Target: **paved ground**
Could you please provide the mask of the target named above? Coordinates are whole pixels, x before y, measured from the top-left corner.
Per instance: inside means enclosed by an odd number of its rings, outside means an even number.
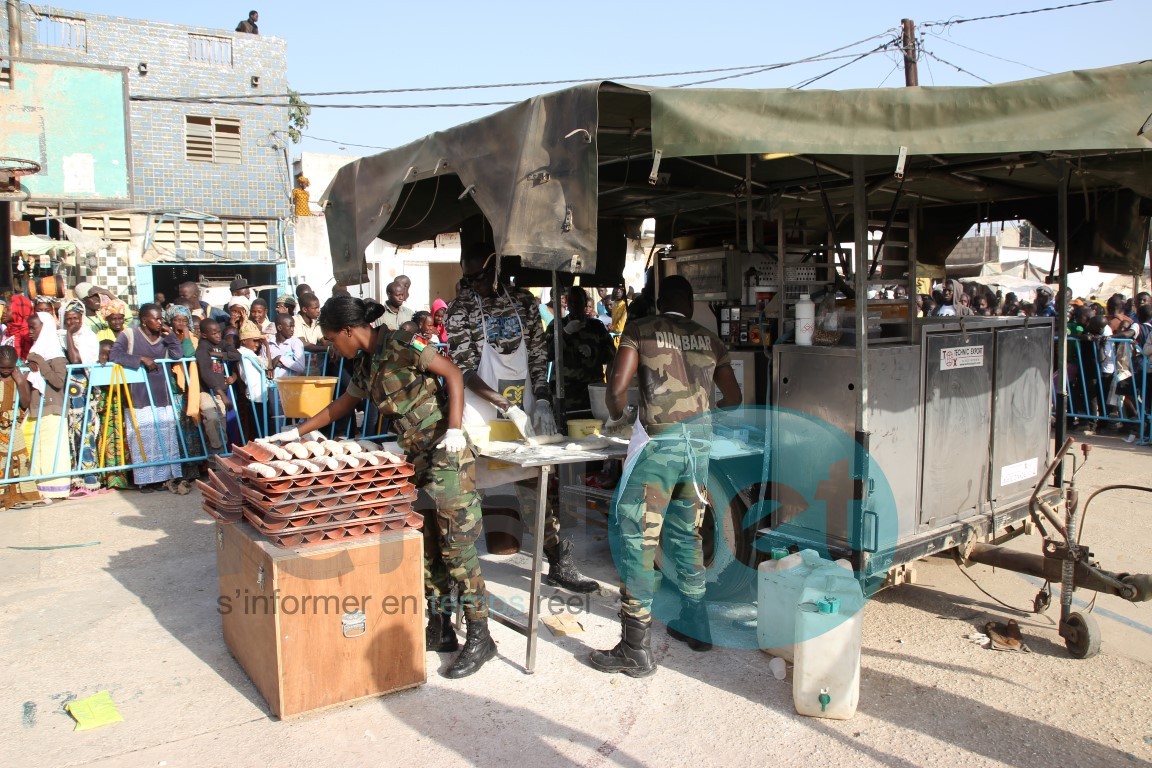
[[[1050,615],[1020,617],[1032,654],[986,651],[963,638],[990,620],[1015,616],[973,588],[951,561],[937,557],[920,565],[918,584],[885,591],[870,602],[865,615],[861,705],[854,720],[839,722],[798,717],[791,706],[791,682],[772,678],[765,654],[745,648],[694,654],[659,631],[654,640],[661,670],[646,681],[607,676],[586,667],[587,650],[616,642],[615,589],[592,598],[585,633],[557,639],[543,630],[537,675],[521,673],[523,640],[501,626],[493,627],[502,655],[472,678],[452,682],[439,676],[448,659],[429,653],[429,682],[424,687],[282,722],[275,721],[221,639],[211,524],[198,509],[198,498],[124,493],[32,511],[0,513],[0,764],[19,766],[302,766],[518,764],[640,765],[919,766],[1152,766],[1152,615],[1149,607],[1101,596],[1095,610],[1105,633],[1103,653],[1088,661],[1069,660]],[[1101,561],[1115,570],[1152,571],[1151,496],[1124,491],[1094,502],[1084,535]],[[1097,437],[1098,449],[1080,479],[1084,488],[1120,481],[1147,483],[1152,476],[1152,451]],[[96,731],[76,733],[62,703],[109,689],[126,721]],[[1011,605],[1028,606],[1037,586],[1021,576],[980,567],[970,571],[985,589]],[[585,567],[608,585],[614,583],[600,525],[577,526]],[[505,558],[488,557],[486,571],[500,590],[520,580]],[[717,605],[712,622],[722,628],[739,609]],[[94,546],[41,551],[11,548],[90,543]],[[1018,545],[1036,552],[1037,538]]]

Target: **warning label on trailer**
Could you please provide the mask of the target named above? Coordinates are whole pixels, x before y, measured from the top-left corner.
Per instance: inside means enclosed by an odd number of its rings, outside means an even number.
[[[940,370],[948,370],[973,367],[982,367],[984,363],[984,346],[967,346],[941,349],[940,356]]]
[[[1033,478],[1038,474],[1038,458],[1032,458],[1024,461],[1002,467],[1001,471],[1000,486],[1002,487]]]

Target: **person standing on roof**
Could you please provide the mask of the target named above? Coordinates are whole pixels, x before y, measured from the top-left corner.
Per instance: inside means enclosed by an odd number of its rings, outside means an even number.
[[[259,34],[258,23],[259,15],[256,10],[251,10],[248,15],[247,19],[239,22],[235,30],[236,32],[257,35]]]
[[[446,324],[451,357],[463,374],[466,389],[464,424],[485,425],[505,418],[537,434],[556,434],[548,377],[548,342],[539,318],[534,296],[524,289],[510,288],[497,281],[498,255],[492,243],[467,245],[462,251],[461,266],[463,273],[456,298],[448,309]],[[550,565],[546,581],[574,592],[593,592],[599,584],[581,575],[573,562],[570,540],[562,540],[554,503],[547,504],[544,551]],[[490,471],[481,461],[477,473],[477,488],[488,488],[515,481],[516,493],[524,513],[530,514],[537,506],[536,469]]]

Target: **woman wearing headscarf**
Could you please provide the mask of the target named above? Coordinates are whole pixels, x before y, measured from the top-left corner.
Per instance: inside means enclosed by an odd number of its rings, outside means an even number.
[[[97,338],[101,341],[107,340],[115,342],[124,329],[131,314],[126,302],[118,298],[113,298],[100,306],[97,313],[104,321],[107,327],[97,332]]]
[[[167,367],[158,363],[158,359],[181,359],[182,347],[174,333],[163,334],[161,310],[154,304],[142,305],[139,312],[141,326],[122,331],[114,344],[110,358],[111,362],[133,370],[144,368],[147,372],[146,382],[131,384],[128,388],[132,401],[132,415],[126,421],[127,441],[133,464],[166,462],[160,466],[140,467],[132,471],[134,480],[142,493],[154,492],[162,484],[173,493],[187,493],[186,484],[181,484],[182,468],[179,462],[182,456],[175,414],[170,396],[171,386]]]
[[[6,333],[21,360],[26,360],[32,345],[32,340],[27,320],[34,314],[32,301],[23,294],[12,295],[8,308],[8,321]]]
[[[90,407],[87,401],[88,383],[87,369],[74,369],[67,382],[69,443],[79,469],[88,471],[85,475],[72,478],[73,496],[85,496],[101,490],[100,476],[92,471],[98,467],[97,452],[99,429],[99,411]],[[63,345],[69,364],[88,366],[97,365],[99,358],[99,340],[96,334],[84,320],[85,308],[81,301],[73,299],[65,303],[61,310],[63,329]]]
[[[27,379],[32,388],[28,416],[24,424],[25,441],[31,448],[31,471],[34,476],[46,476],[36,482],[39,493],[47,499],[67,499],[72,486],[68,474],[71,470],[69,447],[63,415],[65,406],[65,384],[68,377],[66,357],[60,343],[55,319],[51,313],[39,312],[27,319],[32,344],[26,359],[30,370]]]
[[[251,301],[247,297],[239,296],[232,296],[225,306],[229,316],[229,322],[223,333],[223,341],[227,344],[231,344],[235,349],[239,349],[239,335],[245,324],[250,322]]]
[[[436,332],[437,340],[442,344],[447,344],[448,336],[445,321],[447,313],[447,304],[442,298],[437,298],[433,303],[431,307],[432,317]]]

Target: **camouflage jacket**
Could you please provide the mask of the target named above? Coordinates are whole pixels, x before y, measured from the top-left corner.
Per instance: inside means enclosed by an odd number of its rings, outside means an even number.
[[[436,347],[411,332],[399,331],[393,332],[381,331],[375,352],[370,355],[361,355],[352,364],[351,382],[346,392],[357,398],[369,398],[384,416],[391,417],[393,430],[399,434],[399,443],[408,453],[419,452],[431,446],[434,440],[446,427],[446,402],[437,377],[427,372],[428,365],[437,355]]]
[[[604,366],[612,362],[616,350],[611,335],[603,323],[594,318],[584,318],[578,330],[570,333],[566,327],[573,319],[570,314],[562,319],[563,370],[566,407],[568,411],[589,409],[590,405],[587,384],[604,382]],[[549,324],[545,335],[550,341],[553,337],[553,324]],[[549,361],[554,359],[554,345],[549,345]],[[555,382],[555,368],[551,379]]]
[[[629,322],[622,333],[619,347],[635,349],[639,357],[640,421],[646,427],[675,424],[708,412],[712,408],[713,377],[718,368],[731,365],[728,351],[718,336],[697,323],[680,315],[663,314]]]
[[[534,296],[526,290],[499,286],[493,295],[484,301],[468,286],[460,285],[455,299],[448,308],[445,324],[452,361],[465,373],[478,370],[482,348],[485,343],[495,346],[501,354],[510,354],[516,351],[523,336],[527,348],[529,376],[534,395],[551,399],[547,382],[548,356],[548,339],[544,333]]]

